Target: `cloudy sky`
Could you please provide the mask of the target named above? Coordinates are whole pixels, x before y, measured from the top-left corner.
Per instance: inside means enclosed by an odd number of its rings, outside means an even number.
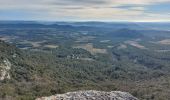
[[[170,21],[170,0],[0,0],[0,20],[35,20],[54,21]]]

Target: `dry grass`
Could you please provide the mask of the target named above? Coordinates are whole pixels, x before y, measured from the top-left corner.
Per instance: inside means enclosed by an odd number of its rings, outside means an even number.
[[[170,39],[164,39],[166,40],[162,40],[155,43],[166,45],[170,45]]]
[[[0,40],[7,42],[11,42],[9,41],[19,38],[17,36],[0,36]]]
[[[121,44],[120,47],[119,45],[117,49],[126,49],[128,47],[124,44]]]
[[[111,40],[103,40],[99,42],[103,43],[106,43],[110,41]]]
[[[11,39],[8,37],[0,37],[0,40],[7,41]]]
[[[108,45],[110,46],[106,46],[109,48],[113,48],[115,46]]]
[[[102,53],[104,54],[107,53],[107,50],[105,49],[94,48],[92,43],[89,43],[87,44],[75,46],[72,48],[81,48],[86,50],[90,52],[91,54]]]
[[[135,41],[126,41],[125,43],[135,47],[141,49],[148,49],[146,47],[142,45]]]
[[[74,42],[90,42],[88,41],[92,40],[96,38],[93,36],[86,36],[79,38]]]
[[[170,50],[154,50],[157,52],[170,52]]]
[[[41,43],[47,42],[45,41],[38,41],[34,42],[25,40],[25,41],[22,42],[22,44],[30,44],[34,47],[40,47],[41,45]]]
[[[49,48],[50,48],[54,49],[60,47],[57,45],[53,45],[49,44],[51,45],[44,45],[44,47]]]

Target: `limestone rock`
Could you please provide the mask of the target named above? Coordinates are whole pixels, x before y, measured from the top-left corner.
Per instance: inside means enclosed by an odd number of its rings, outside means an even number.
[[[90,90],[88,91],[84,91],[70,92],[63,94],[59,94],[47,97],[38,98],[35,100],[138,100],[138,99],[134,97],[130,94],[126,92],[117,91],[113,91],[109,92],[99,91]]]
[[[10,79],[9,71],[11,68],[11,64],[7,59],[3,61],[3,64],[0,64],[0,81],[4,80],[5,79]]]

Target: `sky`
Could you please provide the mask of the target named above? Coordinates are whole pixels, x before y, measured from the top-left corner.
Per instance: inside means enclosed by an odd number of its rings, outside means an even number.
[[[144,22],[151,22],[170,21],[170,0],[0,0],[0,20],[28,20],[49,21],[125,21]]]

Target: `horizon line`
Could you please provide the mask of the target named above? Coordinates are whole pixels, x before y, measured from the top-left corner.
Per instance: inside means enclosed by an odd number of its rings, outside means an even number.
[[[133,21],[119,20],[109,20],[111,21],[107,20],[59,20],[61,21],[57,20],[16,20],[10,19],[12,20],[0,20],[0,22],[11,21],[11,22],[14,21],[12,22],[16,21],[20,22],[18,21],[23,22],[71,22],[69,23],[74,22],[104,22],[109,23],[120,22],[124,23],[122,22],[126,23],[124,22],[135,23],[148,23],[146,22],[153,23],[170,23],[170,20],[165,21],[167,20],[157,21],[159,20],[151,21],[141,21],[143,20],[139,21]]]

